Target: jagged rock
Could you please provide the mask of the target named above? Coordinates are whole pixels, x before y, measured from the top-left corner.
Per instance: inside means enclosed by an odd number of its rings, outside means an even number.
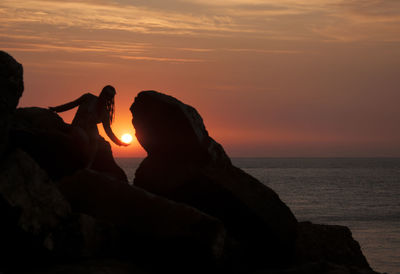
[[[379,274],[379,273],[369,269],[361,268],[354,266],[348,266],[336,264],[330,262],[324,261],[320,261],[316,262],[312,262],[298,266],[291,267],[287,269],[266,270],[258,271],[253,274]]]
[[[372,270],[362,252],[359,243],[352,238],[351,231],[346,226],[332,225],[328,225],[314,224],[310,222],[300,222],[298,225],[298,236],[296,242],[296,262],[294,266],[285,269],[267,270],[258,271],[254,274],[333,274],[379,274]]]
[[[124,242],[120,248],[126,256],[133,253],[145,260],[151,259],[151,263],[161,264],[167,262],[177,265],[198,262],[208,264],[217,262],[223,253],[225,234],[224,227],[220,221],[191,207],[168,200],[149,193],[139,188],[131,186],[125,183],[91,170],[81,170],[71,176],[63,178],[60,183],[60,189],[70,202],[75,211],[86,213],[98,219],[117,225],[123,233]]]
[[[22,65],[18,63],[15,59],[4,51],[0,51],[0,156],[2,156],[6,146],[8,134],[8,130],[10,122],[10,118],[16,107],[23,92],[24,87],[23,82],[23,70]]]
[[[233,262],[240,268],[240,261],[244,264],[243,268],[270,265],[287,265],[291,263],[294,252],[297,220],[287,206],[282,202],[274,191],[233,165],[220,144],[216,143],[207,133],[201,117],[193,107],[186,105],[174,98],[155,91],[145,91],[138,94],[130,109],[133,116],[133,122],[138,140],[148,153],[147,157],[136,171],[134,185],[156,194],[178,202],[185,203],[221,220],[225,225],[228,235],[234,239],[236,243],[230,253]]]
[[[46,248],[46,239],[49,239],[52,232],[62,223],[64,218],[70,214],[70,208],[68,203],[56,187],[49,179],[45,172],[39,168],[37,164],[25,153],[21,151],[16,151],[4,159],[1,166],[0,177],[0,197],[2,201],[0,208],[2,213],[2,223],[0,236],[2,239],[1,252],[4,257],[9,259],[4,262],[18,258],[25,262],[26,260],[31,261],[30,257],[36,258],[41,257],[48,253],[50,248]],[[47,240],[48,246],[52,245]]]
[[[104,137],[99,136],[98,140],[98,144],[97,151],[94,161],[92,164],[91,169],[102,173],[110,175],[116,178],[116,179],[128,182],[127,176],[125,172],[116,162],[113,156],[111,147],[110,143],[103,138]]]
[[[0,178],[0,191],[3,197],[12,207],[21,209],[21,215],[18,222],[24,230],[32,232],[34,234],[39,234],[44,230],[53,228],[59,224],[60,220],[70,213],[70,208],[68,203],[63,196],[58,190],[56,186],[51,182],[47,175],[27,154],[22,151],[16,151],[9,156],[3,163]]]
[[[201,117],[193,107],[189,106],[170,96],[154,91],[145,91],[138,94],[130,109],[133,116],[133,124],[136,130],[136,136],[139,142],[151,157],[155,158],[159,157],[163,160],[171,160],[177,162],[187,162],[199,164],[211,164],[221,166],[231,165],[229,157],[226,154],[221,145],[214,141],[208,134]]]
[[[119,244],[124,241],[113,224],[101,221],[85,214],[73,213],[69,203],[61,193],[55,183],[49,179],[45,171],[40,168],[32,158],[23,151],[18,150],[13,152],[3,160],[0,169],[0,214],[1,218],[0,235],[0,271],[7,270],[17,271],[34,267],[48,267],[53,264],[60,263],[67,264],[78,258],[98,256],[114,256],[120,253]]]
[[[85,167],[87,159],[85,158],[86,144],[81,132],[70,125],[65,123],[62,118],[55,113],[47,109],[32,107],[30,108],[21,108],[17,109],[13,118],[13,124],[11,130],[11,134],[14,146],[22,149],[29,153],[53,179],[57,179],[67,175],[71,174],[77,170]],[[113,176],[121,180],[128,181],[125,172],[115,163],[109,143],[99,136],[98,142],[98,149],[95,160],[91,168]]]
[[[353,238],[350,229],[344,226],[334,225],[329,225],[313,224],[310,222],[302,222],[298,224],[298,236],[296,246],[296,259],[298,264],[313,262],[325,261],[334,263],[340,265],[356,267],[363,269],[372,270],[362,252],[360,246]]]
[[[154,272],[150,272],[140,267],[128,260],[124,260],[108,259],[100,258],[98,259],[94,259],[79,261],[72,262],[67,264],[60,264],[36,271],[28,272],[31,274],[55,274],[53,273],[62,274],[154,274]]]

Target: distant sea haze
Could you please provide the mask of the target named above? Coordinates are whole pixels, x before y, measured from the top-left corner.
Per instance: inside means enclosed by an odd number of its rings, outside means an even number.
[[[374,271],[400,274],[400,158],[231,158],[234,164],[276,191],[280,197],[292,210],[300,222],[306,220],[316,223],[335,224],[348,226],[351,230],[355,239],[359,242],[366,257]],[[141,158],[116,158],[117,161],[127,174],[129,181],[133,181],[135,171],[142,160]]]

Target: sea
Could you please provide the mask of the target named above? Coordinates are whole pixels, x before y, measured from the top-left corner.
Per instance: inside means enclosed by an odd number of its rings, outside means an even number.
[[[280,197],[291,209],[299,221],[310,221],[314,223],[343,225],[350,228],[354,237],[360,244],[363,252],[372,268],[378,272],[394,274],[400,274],[400,158],[232,158],[233,164],[256,178],[277,192]],[[135,170],[143,159],[137,158],[117,158],[117,162],[126,172],[131,183],[133,181]]]

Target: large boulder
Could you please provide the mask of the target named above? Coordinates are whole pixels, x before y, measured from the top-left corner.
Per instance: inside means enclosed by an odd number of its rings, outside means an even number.
[[[91,256],[99,253],[106,254],[112,240],[110,236],[111,227],[85,215],[72,213],[70,204],[61,193],[56,185],[28,154],[20,150],[17,150],[9,153],[2,161],[0,165],[0,214],[1,218],[0,233],[0,271],[7,270],[17,271],[24,267],[28,269],[34,266],[49,265],[55,261],[61,261],[86,256]]]
[[[60,189],[67,199],[71,202],[72,208],[76,211],[85,213],[98,219],[116,225],[121,233],[123,241],[120,245],[120,249],[125,256],[132,254],[145,260],[152,264],[157,263],[159,268],[163,263],[176,266],[187,266],[191,264],[196,264],[200,267],[209,266],[214,266],[221,261],[224,249],[225,239],[225,230],[223,225],[220,221],[189,206],[177,203],[149,193],[142,189],[127,184],[92,170],[86,169],[64,178],[60,182]]]
[[[11,130],[12,141],[14,146],[22,149],[29,153],[50,176],[54,179],[58,179],[71,174],[80,169],[85,168],[87,161],[87,148],[86,139],[82,136],[83,132],[76,128],[64,122],[60,116],[53,112],[47,109],[35,107],[17,109],[14,115]],[[122,180],[127,181],[127,177],[125,173],[116,163],[113,157],[110,144],[98,135],[98,150],[93,164],[91,168]]]
[[[256,274],[347,274],[379,274],[372,270],[362,252],[359,243],[352,238],[351,232],[347,227],[336,225],[328,225],[314,224],[310,222],[298,222],[298,236],[296,242],[296,265],[285,269],[267,270],[262,270],[255,273]]]
[[[4,51],[0,51],[0,156],[2,156],[6,146],[8,135],[8,130],[10,123],[10,118],[12,114],[15,110],[20,98],[22,95],[24,87],[23,82],[23,69],[22,65],[18,63],[15,59]]]
[[[228,253],[237,270],[241,267],[282,266],[292,264],[296,235],[297,221],[291,211],[280,199],[274,191],[246,173],[232,165],[222,146],[216,142],[209,136],[201,117],[195,109],[170,96],[154,91],[142,91],[136,98],[130,109],[133,116],[133,124],[136,130],[136,137],[148,154],[136,171],[134,185],[172,200],[190,205],[204,212],[221,220],[225,226],[228,236],[233,239],[234,243]]]
[[[371,270],[371,269],[366,259],[361,250],[359,243],[353,239],[350,229],[344,226],[334,225],[330,225],[314,224],[310,222],[300,222],[298,225],[298,235],[296,247],[296,256],[297,264],[304,264],[312,262],[317,262],[324,261],[333,263],[340,265],[362,269]]]
[[[354,266],[349,266],[337,264],[326,261],[318,261],[300,265],[294,266],[290,268],[286,269],[280,269],[270,270],[272,269],[258,271],[252,274],[379,274],[379,273],[369,269],[361,268]]]

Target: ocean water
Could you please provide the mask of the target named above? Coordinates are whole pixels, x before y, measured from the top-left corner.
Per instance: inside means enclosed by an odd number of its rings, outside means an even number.
[[[374,271],[390,273],[400,273],[400,158],[232,158],[233,164],[260,180],[261,182],[275,190],[283,201],[289,206],[299,221],[307,220],[317,223],[346,225],[351,229],[353,236],[361,245],[363,252]],[[135,171],[142,159],[136,158],[120,158],[116,160],[126,172],[132,182]]]

